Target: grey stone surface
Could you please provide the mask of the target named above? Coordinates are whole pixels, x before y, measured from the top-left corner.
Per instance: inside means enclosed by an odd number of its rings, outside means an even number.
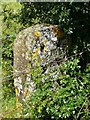
[[[57,25],[37,24],[21,31],[17,36],[17,37],[14,42],[14,48],[13,46],[14,56],[14,85],[16,89],[17,92],[16,93],[17,98],[20,102],[22,99],[26,99],[27,96],[31,96],[30,95],[30,93],[33,91],[34,87],[34,83],[32,80],[30,70],[33,68],[31,67],[36,67],[41,66],[43,70],[42,74],[44,74],[49,71],[48,70],[48,69],[52,69],[53,66],[55,66],[60,63],[61,60],[65,61],[67,59],[67,55],[70,48],[70,40],[66,34],[62,31],[60,29]],[[47,67],[45,66],[49,66],[50,67]],[[44,70],[45,67],[47,68]],[[28,92],[28,95],[27,94]]]

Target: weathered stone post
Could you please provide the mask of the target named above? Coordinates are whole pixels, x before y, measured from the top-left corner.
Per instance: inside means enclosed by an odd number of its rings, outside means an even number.
[[[32,79],[32,74],[31,76],[30,70],[35,66],[41,66],[43,71],[42,74],[43,74],[47,71],[48,67],[44,70],[45,66],[48,64],[50,64],[51,68],[53,64],[54,67],[55,65],[60,63],[60,60],[65,60],[67,56],[68,51],[70,46],[70,42],[68,38],[67,40],[67,35],[62,31],[59,29],[57,25],[51,25],[43,24],[39,25],[35,25],[21,31],[17,36],[17,37],[14,42],[14,49],[13,47],[14,55],[14,84],[16,92],[17,101],[21,103],[23,101],[21,100],[26,100],[27,97],[29,97],[31,92],[33,91],[34,87],[34,83]],[[56,62],[53,62],[54,61]]]

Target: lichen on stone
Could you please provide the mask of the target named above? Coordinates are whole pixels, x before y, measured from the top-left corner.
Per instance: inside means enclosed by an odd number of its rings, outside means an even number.
[[[14,82],[15,88],[20,89],[17,91],[20,91],[19,97],[19,101],[20,101],[25,98],[26,95],[30,96],[29,95],[30,92],[33,91],[34,87],[34,83],[31,78],[31,72],[32,67],[41,66],[43,71],[42,73],[44,74],[45,72],[49,70],[49,67],[55,66],[59,63],[60,60],[64,60],[67,56],[69,49],[67,48],[70,48],[70,42],[68,38],[67,40],[67,36],[62,30],[61,32],[57,25],[55,25],[37,24],[21,31],[17,36],[17,37],[14,42],[14,48],[13,46],[14,56],[14,78],[15,76]],[[45,71],[43,70],[45,66],[48,66]],[[17,84],[21,84],[22,88],[17,86],[20,86]],[[21,79],[21,83],[17,83],[19,82],[19,79]],[[26,93],[25,95],[25,91],[28,91],[27,95]]]

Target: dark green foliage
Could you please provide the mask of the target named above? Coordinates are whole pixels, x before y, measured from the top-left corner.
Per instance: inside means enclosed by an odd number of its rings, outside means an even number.
[[[89,7],[89,3],[56,3],[46,3],[48,2],[43,3],[39,3],[35,2],[37,3],[22,3],[23,5],[23,7],[21,11],[21,24],[22,22],[24,26],[29,26],[33,24],[40,23],[58,24],[60,27],[60,29],[64,29],[65,32],[71,35],[72,41],[72,46],[71,51],[73,51],[76,46],[77,48],[77,52],[82,52],[87,51],[86,55],[82,56],[84,55],[78,56],[81,57],[81,64],[82,68],[81,69],[85,68],[86,65],[84,64],[83,66],[83,62],[84,63],[90,62],[90,54],[89,50],[90,46],[90,33],[89,35],[90,27],[90,16]],[[89,56],[87,56],[88,53]]]

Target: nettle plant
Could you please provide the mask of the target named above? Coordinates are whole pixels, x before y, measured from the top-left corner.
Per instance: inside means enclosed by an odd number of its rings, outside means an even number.
[[[45,120],[49,119],[54,120],[64,120],[62,119],[71,120],[78,119],[82,117],[84,119],[86,119],[86,117],[84,117],[89,115],[88,107],[89,101],[87,97],[87,95],[89,91],[89,83],[88,79],[90,79],[80,72],[79,59],[74,57],[71,57],[71,59],[64,62],[59,65],[53,66],[51,70],[50,68],[47,73],[43,74],[42,75],[42,70],[40,66],[38,68],[34,68],[32,73],[33,75],[33,80],[35,84],[35,89],[32,93],[30,99],[29,97],[27,101],[25,104],[25,108],[28,108],[24,110],[24,115],[25,113],[27,117],[31,117],[34,120],[34,119],[41,120]]]

